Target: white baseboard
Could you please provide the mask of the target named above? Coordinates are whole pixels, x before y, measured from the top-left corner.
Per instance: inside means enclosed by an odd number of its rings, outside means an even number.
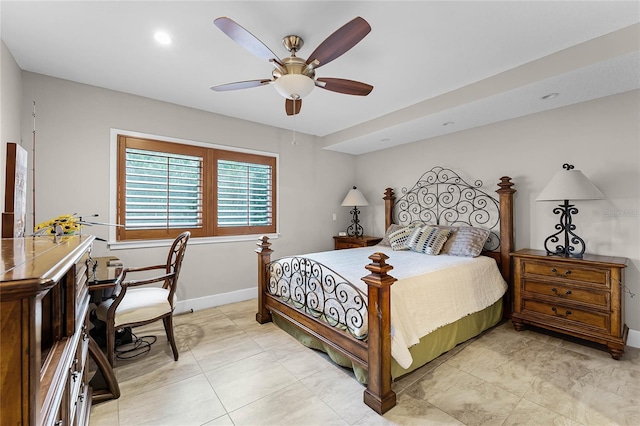
[[[257,287],[253,287],[232,292],[208,296],[199,298],[183,300],[177,301],[174,313],[178,314],[195,311],[199,310],[252,299],[257,298]]]
[[[640,331],[631,329],[630,328],[628,336],[627,345],[636,348],[640,348]]]

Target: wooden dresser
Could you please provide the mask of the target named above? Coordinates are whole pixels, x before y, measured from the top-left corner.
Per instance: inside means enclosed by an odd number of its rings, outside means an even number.
[[[629,261],[625,258],[591,255],[585,255],[580,259],[551,256],[546,255],[545,251],[525,249],[511,254],[514,267],[513,311],[512,321],[516,330],[521,330],[526,323],[606,345],[613,359],[620,359],[624,353],[628,333],[628,329],[624,322],[624,269]]]
[[[336,250],[354,248],[372,246],[377,244],[383,239],[380,237],[364,236],[360,237],[350,236],[334,236],[335,251]]]
[[[89,327],[88,318],[89,294],[87,284],[87,264],[94,236],[75,236],[55,237],[1,239],[0,310],[0,425],[88,425],[92,393],[88,380]]]

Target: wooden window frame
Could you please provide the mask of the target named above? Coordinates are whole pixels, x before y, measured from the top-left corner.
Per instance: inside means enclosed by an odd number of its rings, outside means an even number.
[[[213,174],[215,195],[213,210],[215,220],[213,226],[214,235],[224,236],[235,235],[268,234],[276,232],[276,216],[277,212],[276,201],[276,178],[275,174],[276,170],[276,158],[259,155],[230,151],[215,150],[212,152],[213,158],[211,163],[213,164],[215,169]],[[226,227],[219,227],[217,219],[218,215],[217,178],[217,161],[220,159],[224,160],[266,165],[271,166],[272,173],[271,180],[271,187],[272,221],[271,225],[265,226],[248,226]]]
[[[275,234],[277,230],[277,157],[273,156],[229,150],[179,142],[175,142],[123,134],[117,134],[116,217],[119,224],[125,224],[125,211],[126,149],[131,148],[201,157],[203,161],[202,176],[202,227],[190,228],[138,229],[128,229],[122,226],[116,228],[116,242],[149,240],[172,239],[185,230],[191,231],[193,237],[225,237],[270,234]],[[217,219],[217,159],[267,165],[271,166],[271,224],[267,226],[247,226],[219,227]]]

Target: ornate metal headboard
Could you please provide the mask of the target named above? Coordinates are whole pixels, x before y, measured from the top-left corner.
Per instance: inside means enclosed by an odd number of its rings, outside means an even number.
[[[490,235],[484,247],[485,251],[494,251],[500,248],[500,203],[495,197],[482,190],[482,181],[476,180],[473,184],[469,184],[451,169],[436,166],[422,175],[412,188],[402,188],[402,196],[396,200],[393,215],[393,222],[402,225],[417,223],[458,226],[463,225],[481,227],[490,230]]]
[[[385,230],[393,223],[404,225],[416,222],[458,226],[462,224],[487,228],[491,233],[482,253],[495,259],[505,280],[510,285],[504,298],[504,315],[509,318],[511,311],[511,268],[510,253],[515,249],[514,232],[513,195],[516,191],[510,177],[502,176],[495,192],[500,196],[498,200],[482,189],[482,182],[477,180],[472,184],[468,183],[452,170],[437,166],[423,174],[416,184],[411,189],[403,188],[401,197],[396,201],[393,189],[385,188]]]

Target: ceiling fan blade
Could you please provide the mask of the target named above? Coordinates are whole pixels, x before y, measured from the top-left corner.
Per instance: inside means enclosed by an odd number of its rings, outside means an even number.
[[[373,90],[373,86],[368,84],[356,81],[336,78],[318,78],[316,81],[316,86],[330,91],[351,95],[364,96],[368,95]]]
[[[261,80],[253,80],[236,82],[219,85],[215,86],[211,86],[210,89],[216,91],[226,91],[243,89],[261,86],[267,84],[268,84],[272,81],[267,79],[263,79]]]
[[[256,37],[244,28],[228,17],[221,17],[214,20],[214,24],[228,36],[237,43],[256,56],[268,60],[275,59],[279,62],[281,62],[275,53],[273,52],[263,43]]]
[[[296,101],[287,98],[286,100],[285,98],[285,110],[287,115],[289,116],[299,114],[299,113],[301,109],[302,100],[301,99],[295,100]]]
[[[371,28],[367,21],[360,17],[357,17],[352,20],[337,30],[321,43],[308,58],[306,63],[311,64],[315,59],[320,63],[315,68],[325,65],[343,54],[349,50],[362,40],[371,30]]]

